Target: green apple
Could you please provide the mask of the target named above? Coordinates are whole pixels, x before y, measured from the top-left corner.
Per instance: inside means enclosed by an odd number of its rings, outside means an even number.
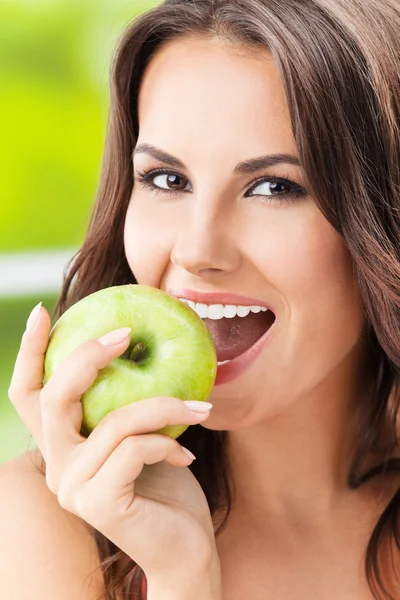
[[[83,417],[81,433],[87,436],[106,414],[113,410],[133,402],[156,396],[173,396],[185,400],[206,401],[214,384],[217,371],[217,354],[212,337],[201,318],[186,304],[155,287],[133,284],[128,284],[99,290],[74,304],[58,319],[51,331],[45,359],[44,381],[46,382],[65,357],[78,346],[92,338],[97,338],[115,329],[131,326],[130,344],[127,350],[101,370],[95,382],[82,396]],[[165,433],[176,439],[189,427],[183,424],[163,427],[158,433]]]

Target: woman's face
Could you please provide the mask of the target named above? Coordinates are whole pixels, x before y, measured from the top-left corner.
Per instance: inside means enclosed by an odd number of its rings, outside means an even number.
[[[213,388],[209,400],[215,404],[206,427],[219,429],[234,429],[266,420],[299,400],[318,393],[322,400],[332,393],[343,395],[356,368],[356,350],[364,322],[359,296],[353,280],[350,257],[342,239],[325,218],[307,193],[307,183],[301,166],[284,163],[252,172],[234,172],[238,163],[260,156],[278,154],[298,156],[283,87],[271,57],[267,52],[252,54],[202,39],[188,38],[171,42],[158,52],[147,67],[141,86],[138,105],[139,133],[137,144],[150,144],[178,158],[185,166],[176,168],[142,151],[134,156],[134,185],[126,219],[124,237],[127,260],[138,282],[165,290],[185,288],[202,292],[223,292],[240,294],[273,305],[277,318],[268,341],[249,368],[237,378]],[[136,180],[142,171],[158,168],[168,172],[151,177],[157,193]],[[256,180],[266,176],[287,179],[293,183],[282,186]],[[282,195],[305,187],[303,195]]]

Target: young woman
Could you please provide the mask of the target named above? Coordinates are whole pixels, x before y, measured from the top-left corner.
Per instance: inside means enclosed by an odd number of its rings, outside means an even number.
[[[43,361],[51,320],[44,306],[35,307],[22,341],[8,395],[38,444],[38,450],[10,461],[0,469],[0,598],[53,600],[367,600],[400,598],[398,417],[400,372],[400,8],[397,0],[168,0],[137,18],[122,34],[111,73],[111,105],[99,192],[83,246],[68,268],[54,319],[78,300],[103,287],[138,282],[207,305],[269,308],[206,322],[214,337],[221,363],[207,413],[195,412],[179,398],[149,398],[110,413],[86,440],[80,436],[81,397],[99,371],[128,347],[127,330],[91,340],[74,351],[43,387]],[[190,427],[177,441],[154,432],[166,424],[187,423]]]

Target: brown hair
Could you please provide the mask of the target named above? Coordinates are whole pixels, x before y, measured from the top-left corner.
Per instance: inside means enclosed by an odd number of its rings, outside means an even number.
[[[138,17],[127,27],[120,39],[111,68],[111,100],[99,190],[84,243],[68,266],[60,296],[53,317],[58,317],[71,305],[91,293],[108,286],[137,283],[126,261],[123,243],[124,220],[133,185],[132,153],[138,136],[137,98],[143,72],[151,58],[167,41],[189,35],[204,37],[253,51],[262,47],[271,52],[285,87],[297,149],[313,197],[323,214],[345,241],[352,257],[354,274],[361,292],[368,329],[368,339],[377,369],[371,402],[358,417],[358,428],[348,481],[350,489],[358,488],[373,477],[400,470],[400,461],[392,457],[397,445],[396,419],[399,407],[400,337],[400,93],[400,8],[397,0],[189,0],[167,0]],[[209,503],[211,514],[222,507],[227,515],[216,531],[216,536],[226,523],[231,507],[231,483],[224,449],[225,433],[194,426],[188,429],[179,440],[199,457],[190,468],[201,484]],[[365,572],[374,597],[392,599],[378,563],[378,554],[384,540],[396,541],[396,551],[400,546],[399,517],[400,489],[393,496],[376,525],[366,550]],[[100,533],[95,533],[105,579],[107,600],[115,600],[117,589],[126,598],[145,599],[140,591],[141,569],[131,559],[117,578],[116,566],[125,555]],[[363,472],[364,458],[371,454],[378,456],[378,450],[384,451],[385,459],[372,469]],[[390,425],[390,438],[381,436],[386,422]]]

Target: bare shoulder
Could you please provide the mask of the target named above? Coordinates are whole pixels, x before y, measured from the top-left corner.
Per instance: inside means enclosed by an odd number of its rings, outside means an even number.
[[[65,510],[60,506],[56,497],[47,487],[44,474],[40,470],[40,452],[35,450],[18,457],[0,466],[0,597],[10,600],[27,600],[33,598],[65,600],[93,600],[104,592],[104,585],[101,570],[96,568],[99,564],[99,557],[92,531],[87,523]]]

